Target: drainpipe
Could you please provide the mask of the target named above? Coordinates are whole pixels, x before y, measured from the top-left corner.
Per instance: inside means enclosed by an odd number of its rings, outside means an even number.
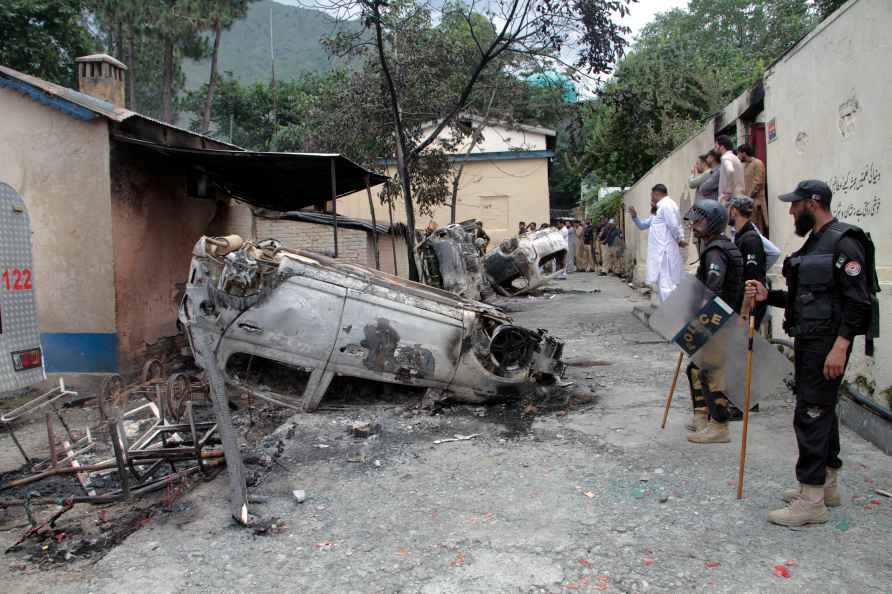
[[[333,213],[333,230],[334,252],[334,258],[338,259],[338,235],[337,212],[337,206],[336,202],[337,196],[336,173],[336,163],[334,158],[330,159],[331,183],[331,193]]]
[[[855,402],[887,421],[892,422],[892,411],[885,407],[877,403],[871,398],[862,392],[858,386],[847,382],[844,386],[850,398]]]

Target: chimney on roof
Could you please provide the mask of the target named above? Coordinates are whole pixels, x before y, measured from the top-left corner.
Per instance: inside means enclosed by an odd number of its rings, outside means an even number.
[[[106,54],[96,54],[76,58],[78,90],[84,93],[110,102],[117,107],[125,107],[125,91],[124,72],[127,68],[123,63]]]

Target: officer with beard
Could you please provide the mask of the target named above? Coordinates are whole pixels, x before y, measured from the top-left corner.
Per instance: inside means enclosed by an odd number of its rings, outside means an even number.
[[[726,208],[716,200],[705,199],[696,201],[684,218],[693,223],[693,232],[700,242],[700,258],[696,277],[711,291],[738,313],[742,304],[744,283],[743,276],[744,261],[739,249],[724,233],[729,221]],[[687,435],[688,441],[701,444],[714,443],[726,443],[730,441],[728,426],[729,414],[729,401],[724,391],[724,375],[721,369],[702,370],[692,363],[688,366],[687,371],[693,403],[693,417],[688,429],[692,432]]]
[[[778,525],[793,526],[827,522],[831,516],[827,508],[840,505],[841,499],[837,489],[839,471],[841,467],[838,420],[836,410],[839,389],[856,335],[865,334],[872,336],[871,319],[879,319],[873,300],[877,287],[873,262],[873,244],[861,228],[837,221],[830,211],[832,192],[825,182],[814,180],[799,182],[794,192],[780,196],[780,200],[790,203],[789,213],[793,216],[797,235],[807,238],[803,246],[784,261],[783,272],[789,289],[768,291],[760,281],[747,281],[746,295],[773,306],[785,308],[784,328],[794,339],[796,404],[794,414],[794,425],[799,453],[796,470],[799,487],[785,491],[783,497],[789,506],[769,513],[768,520]]]

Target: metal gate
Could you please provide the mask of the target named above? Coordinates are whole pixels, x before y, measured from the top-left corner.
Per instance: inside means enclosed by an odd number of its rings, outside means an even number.
[[[32,261],[30,221],[23,199],[8,185],[0,181],[0,393],[28,387],[45,379],[45,375],[36,306]]]

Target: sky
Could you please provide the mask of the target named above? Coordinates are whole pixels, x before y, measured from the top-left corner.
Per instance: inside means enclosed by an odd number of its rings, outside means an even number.
[[[688,0],[639,0],[638,2],[631,5],[631,14],[622,21],[632,29],[633,38],[646,24],[653,20],[654,16],[658,13],[667,11],[676,8],[682,8],[688,6]]]
[[[652,20],[656,13],[687,6],[689,0],[639,0],[631,5],[631,14],[622,21],[632,29],[633,37],[645,25]],[[297,5],[307,7],[312,6],[314,0],[274,0],[277,2],[290,5]]]

